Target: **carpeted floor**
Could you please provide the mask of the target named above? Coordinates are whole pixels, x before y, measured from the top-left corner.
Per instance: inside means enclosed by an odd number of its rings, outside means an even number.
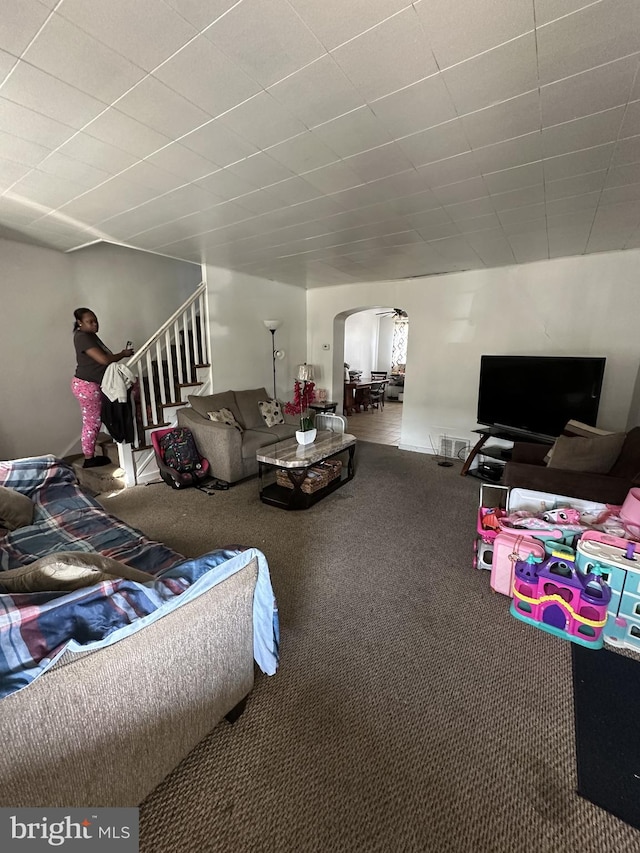
[[[102,501],[108,510],[188,556],[233,543],[256,546],[266,553],[279,606],[281,625],[281,669],[272,679],[259,673],[245,713],[234,726],[222,722],[144,802],[141,809],[141,853],[229,853],[315,851],[325,853],[449,851],[617,853],[640,850],[640,833],[576,795],[570,644],[517,622],[508,613],[508,599],[491,592],[488,572],[470,568],[480,483],[452,468],[439,468],[432,457],[361,441],[356,453],[357,473],[353,481],[306,512],[290,513],[260,504],[256,479],[209,496],[195,490],[175,492],[163,484],[132,489]]]

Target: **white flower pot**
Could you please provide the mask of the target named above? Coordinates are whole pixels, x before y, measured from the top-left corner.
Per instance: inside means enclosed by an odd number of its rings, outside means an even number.
[[[310,430],[302,431],[300,430],[296,431],[296,437],[298,444],[303,445],[307,445],[311,443],[315,440],[317,433],[316,427]]]

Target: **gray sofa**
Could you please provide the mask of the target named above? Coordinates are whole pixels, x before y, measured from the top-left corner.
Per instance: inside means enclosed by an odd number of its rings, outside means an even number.
[[[207,396],[189,395],[188,400],[190,405],[179,410],[177,418],[178,424],[191,430],[201,455],[209,461],[212,475],[231,484],[255,474],[259,471],[255,453],[259,448],[294,436],[299,424],[299,416],[284,415],[285,423],[267,427],[258,406],[258,402],[269,400],[270,396],[264,388],[237,391],[231,390]],[[217,411],[223,408],[229,409],[243,429],[241,433],[236,427],[210,420],[206,414],[211,411]]]

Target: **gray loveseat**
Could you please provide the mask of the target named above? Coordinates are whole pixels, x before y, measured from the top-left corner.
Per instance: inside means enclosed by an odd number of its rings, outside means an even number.
[[[189,395],[188,400],[190,405],[179,410],[177,418],[180,426],[187,427],[192,431],[199,451],[209,461],[212,474],[219,479],[232,483],[256,474],[258,470],[256,452],[259,448],[294,436],[299,426],[299,416],[284,415],[285,423],[267,427],[257,403],[271,399],[264,388],[238,391],[231,390],[207,396]],[[223,408],[229,409],[242,428],[242,433],[236,427],[209,420],[207,412],[218,411]]]

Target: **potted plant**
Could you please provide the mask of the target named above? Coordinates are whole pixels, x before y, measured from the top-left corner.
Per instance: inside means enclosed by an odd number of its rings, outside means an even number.
[[[296,431],[296,438],[299,444],[304,445],[312,443],[315,440],[317,432],[313,424],[313,420],[309,412],[309,405],[315,400],[315,383],[311,381],[300,380],[296,379],[294,385],[294,400],[287,402],[284,408],[284,412],[288,414],[298,414],[300,417],[300,429]]]

